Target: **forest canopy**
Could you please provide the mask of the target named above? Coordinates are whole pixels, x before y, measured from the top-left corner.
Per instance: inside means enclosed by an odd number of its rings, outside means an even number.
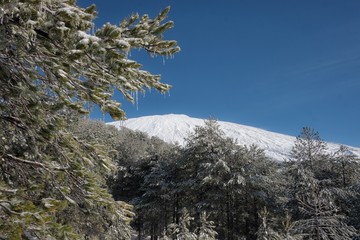
[[[97,142],[114,149],[116,153],[112,156],[118,167],[117,173],[108,180],[108,185],[115,200],[127,202],[133,206],[135,215],[131,224],[137,239],[275,239],[283,240],[306,239],[352,239],[359,234],[359,184],[360,164],[359,159],[344,146],[340,147],[337,152],[330,154],[327,150],[327,145],[313,128],[305,127],[295,141],[291,155],[286,161],[277,161],[266,156],[263,150],[254,145],[247,146],[225,136],[216,120],[206,120],[204,125],[196,127],[186,140],[185,146],[167,144],[156,137],[150,137],[142,132],[135,132],[125,128],[118,130],[111,125],[87,120],[78,122],[74,127],[74,132],[79,138]]]

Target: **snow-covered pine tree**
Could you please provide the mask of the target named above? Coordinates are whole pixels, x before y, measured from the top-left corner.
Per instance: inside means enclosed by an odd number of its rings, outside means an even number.
[[[194,219],[186,208],[182,208],[182,213],[179,220],[179,223],[173,223],[169,225],[167,235],[172,237],[172,239],[177,240],[197,240],[197,234],[190,230],[191,226],[191,223]]]
[[[292,149],[292,158],[297,161],[301,162],[312,170],[315,168],[315,164],[324,157],[326,148],[327,148],[326,144],[321,138],[318,132],[313,129],[309,127],[304,127],[299,135],[296,139],[295,144]]]
[[[338,208],[334,197],[330,189],[323,186],[323,182],[316,179],[309,173],[303,173],[303,180],[304,188],[302,192],[297,194],[297,199],[300,209],[301,215],[300,219],[294,222],[291,231],[293,234],[302,236],[302,239],[326,240],[345,239],[352,239],[356,234],[356,230],[352,227],[347,225],[344,220],[344,216],[338,214]]]
[[[261,219],[261,223],[258,230],[256,234],[257,238],[257,240],[279,240],[284,239],[278,233],[274,231],[270,225],[269,217],[270,213],[265,206],[263,209],[259,211],[259,218]]]
[[[288,200],[287,205],[293,219],[298,219],[300,215],[297,197],[296,196],[303,193],[307,192],[307,178],[316,178],[316,173],[322,172],[323,165],[319,164],[325,155],[324,151],[327,147],[325,142],[322,141],[318,132],[313,129],[309,127],[303,127],[300,134],[296,139],[296,140],[292,149],[290,161],[287,163],[286,174],[288,178],[287,185],[288,183],[288,189],[287,194]]]
[[[337,181],[337,185],[346,188],[350,186],[355,183],[359,179],[360,175],[360,160],[352,153],[348,147],[342,145],[342,146],[339,147],[338,151],[335,152],[332,157],[332,163],[334,170],[337,174],[338,178]]]
[[[231,169],[228,164],[231,157],[235,152],[236,147],[235,143],[232,139],[226,138],[218,123],[214,120],[206,120],[205,125],[196,127],[193,134],[188,137],[186,146],[184,152],[182,166],[183,170],[181,174],[184,180],[178,185],[186,194],[184,197],[187,206],[194,206],[190,210],[194,212],[198,215],[203,211],[207,211],[211,216],[217,226],[216,230],[219,234],[219,238],[224,237],[226,230],[226,226],[222,226],[221,231],[217,222],[226,222],[228,213],[223,211],[218,211],[221,209],[226,209],[228,187],[230,180],[233,176]]]
[[[147,88],[153,88],[165,93],[170,86],[159,82],[160,76],[152,74],[142,69],[140,64],[130,59],[128,53],[133,49],[143,49],[151,54],[169,56],[179,51],[176,41],[163,40],[163,33],[174,25],[171,21],[163,23],[170,8],[166,9],[153,19],[146,15],[140,17],[135,14],[118,25],[106,24],[93,32],[96,14],[95,5],[81,9],[74,0],[38,0],[34,1],[14,0],[2,0],[0,4],[0,199],[0,238],[9,239],[19,239],[25,235],[29,238],[52,239],[78,239],[82,237],[100,236],[112,239],[128,239],[130,234],[127,217],[123,213],[124,205],[115,203],[105,187],[105,177],[115,169],[105,149],[97,145],[87,143],[73,136],[66,127],[71,115],[77,114],[81,116],[88,113],[86,106],[96,104],[116,119],[124,118],[125,114],[118,102],[111,99],[115,90],[120,91],[128,100],[133,101],[132,92],[143,91]]]
[[[347,225],[345,219],[338,206],[338,195],[344,195],[346,192],[337,187],[332,167],[334,163],[329,155],[325,154],[326,145],[321,139],[318,133],[309,128],[303,128],[301,135],[297,138],[292,153],[295,161],[290,162],[288,170],[290,179],[289,184],[289,198],[288,207],[292,212],[292,216],[295,221],[290,232],[305,239],[314,239],[318,240],[325,239],[350,239],[356,232],[354,228]]]
[[[218,234],[217,233],[215,230],[214,222],[209,220],[208,219],[209,216],[208,215],[206,212],[202,212],[200,215],[200,225],[197,230],[198,240],[215,240]]]
[[[347,222],[358,229],[360,229],[359,215],[360,211],[360,185],[359,181],[360,175],[360,159],[358,158],[352,153],[350,148],[345,146],[340,146],[338,150],[333,154],[331,158],[332,170],[334,173],[333,181],[333,185],[342,190],[338,195],[337,202],[339,203],[340,207],[342,213],[347,215]]]
[[[173,167],[177,164],[174,162],[178,159],[176,146],[167,145],[166,150],[164,147],[162,152],[160,151],[161,147],[157,148],[158,152],[153,154],[147,159],[148,163],[148,170],[143,177],[143,181],[141,184],[140,190],[142,194],[136,200],[136,209],[137,219],[141,221],[138,223],[145,227],[139,227],[139,229],[143,229],[144,233],[147,229],[148,235],[155,239],[161,234],[161,230],[165,229],[172,222],[173,216],[173,192],[175,188],[176,169]]]
[[[254,145],[250,146],[246,146],[239,150],[237,158],[238,159],[237,164],[242,167],[244,186],[240,188],[238,186],[234,199],[234,206],[233,211],[235,216],[234,229],[236,235],[244,235],[248,238],[252,239],[256,239],[256,233],[260,226],[261,220],[258,213],[265,207],[272,209],[279,207],[278,199],[274,196],[280,195],[281,189],[283,184],[280,178],[281,174],[277,170],[276,162],[267,159],[263,150]],[[231,164],[232,168],[235,164]]]

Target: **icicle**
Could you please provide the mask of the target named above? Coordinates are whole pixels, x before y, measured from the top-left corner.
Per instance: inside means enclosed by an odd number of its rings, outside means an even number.
[[[138,91],[135,92],[135,97],[136,109],[138,112]]]
[[[123,127],[124,127],[125,123],[125,120],[120,120],[119,123],[120,126]]]

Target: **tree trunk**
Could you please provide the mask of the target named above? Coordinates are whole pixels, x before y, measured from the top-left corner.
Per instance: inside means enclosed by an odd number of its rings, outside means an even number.
[[[230,194],[228,190],[227,192],[226,210],[227,218],[227,230],[226,235],[227,233],[227,238],[228,240],[232,240],[233,232],[233,227],[232,210],[232,201],[231,192]]]

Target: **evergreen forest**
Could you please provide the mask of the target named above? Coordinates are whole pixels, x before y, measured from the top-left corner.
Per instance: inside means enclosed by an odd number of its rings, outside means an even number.
[[[225,136],[215,120],[208,120],[187,137],[185,146],[170,145],[155,137],[125,129],[118,130],[101,122],[87,119],[91,110],[95,105],[116,120],[125,119],[126,115],[120,103],[113,98],[115,91],[124,96],[125,101],[135,102],[134,93],[154,89],[164,94],[172,87],[159,81],[161,77],[143,69],[141,64],[131,58],[130,51],[142,50],[153,56],[170,57],[181,50],[176,41],[164,39],[164,33],[175,24],[166,20],[170,8],[165,9],[153,18],[147,15],[134,14],[117,24],[108,23],[96,30],[94,21],[97,15],[95,4],[85,8],[78,6],[75,0],[0,0],[0,235],[0,239],[54,240],[61,239],[175,239],[179,240],[242,239],[332,240],[341,239],[358,239],[360,228],[360,161],[344,146],[330,155],[326,150],[326,144],[314,129],[303,127],[295,143],[290,158],[281,163],[267,158],[262,150],[255,146],[247,146]]]
[[[346,146],[341,146],[336,153],[329,154],[326,150],[326,144],[315,130],[305,126],[295,141],[290,158],[282,162],[267,158],[262,150],[255,146],[245,146],[233,139],[226,137],[215,120],[205,120],[205,126],[198,127],[188,136],[185,147],[168,144],[156,137],[150,137],[141,132],[137,132],[124,128],[119,130],[100,121],[80,120],[73,128],[75,133],[79,138],[90,142],[94,141],[115,150],[113,158],[119,168],[116,174],[108,179],[108,187],[115,200],[131,204],[133,214],[131,226],[137,239],[288,239],[356,239],[360,228],[359,221],[360,196],[359,191],[360,162]]]

